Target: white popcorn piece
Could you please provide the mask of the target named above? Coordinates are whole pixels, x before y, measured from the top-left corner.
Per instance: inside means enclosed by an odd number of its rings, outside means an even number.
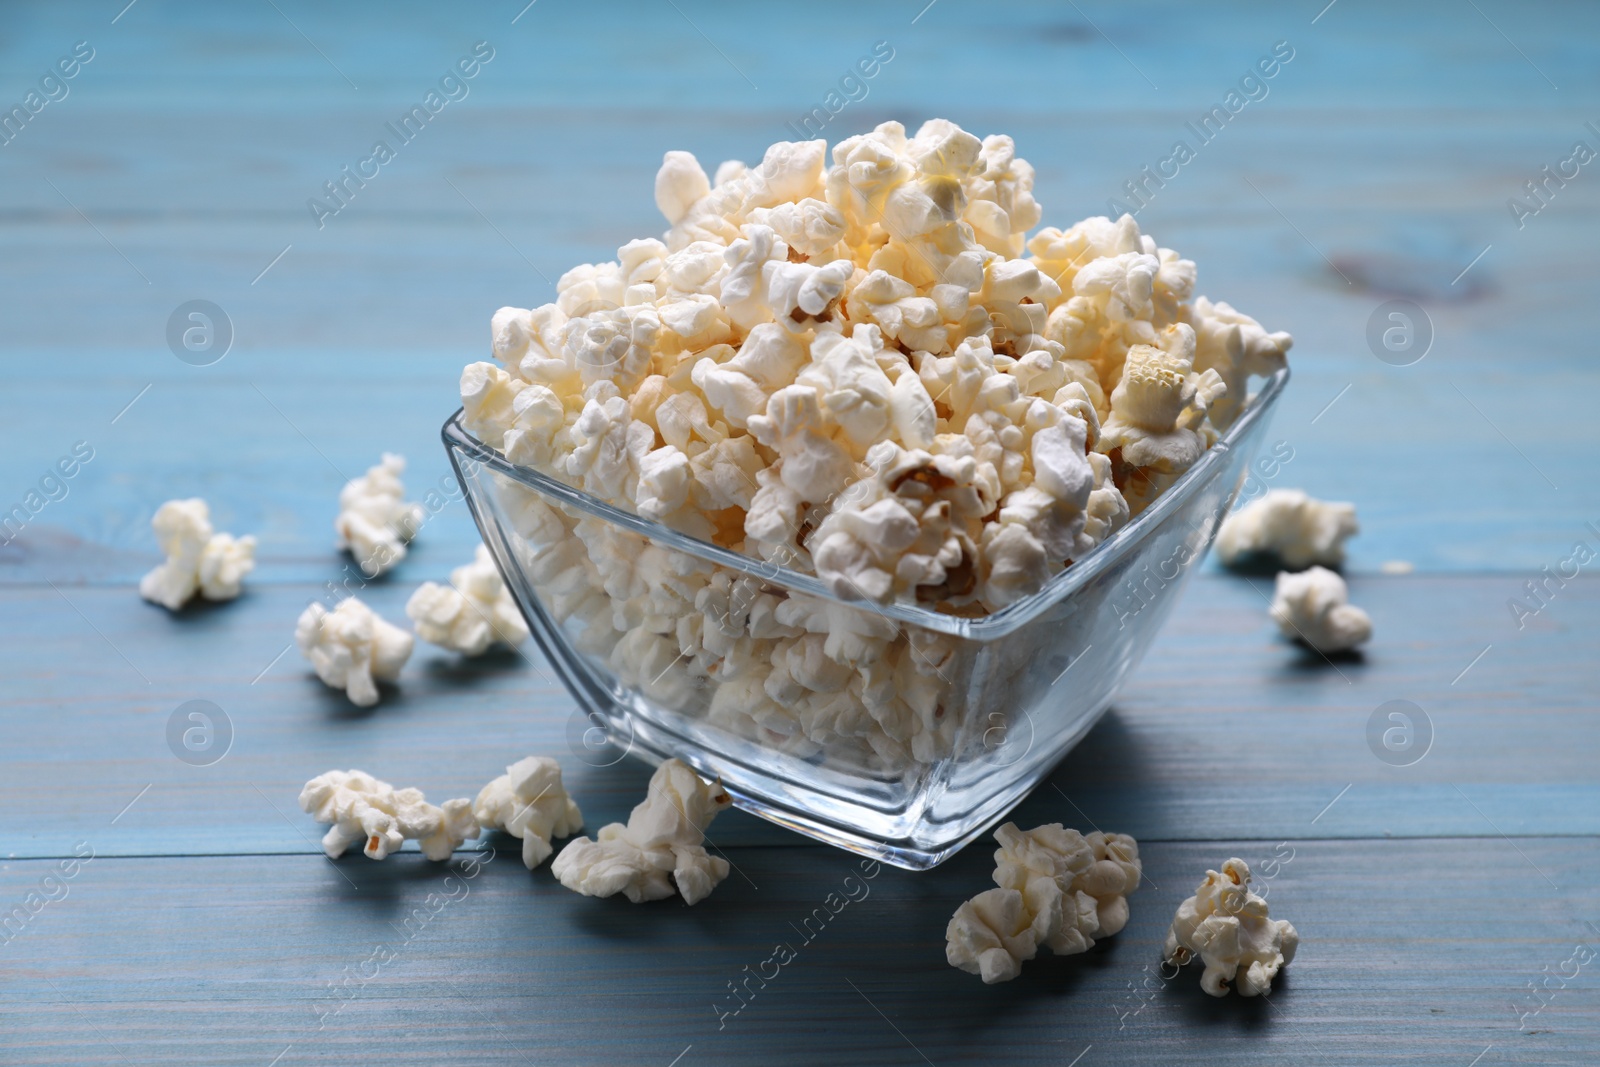
[[[1102,427],[1097,447],[1116,456],[1158,492],[1165,481],[1193,466],[1215,437],[1204,426],[1210,404],[1223,395],[1226,387],[1216,369],[1194,373],[1195,333],[1189,325],[1177,322],[1162,332],[1156,344],[1135,344],[1126,350],[1121,377],[1110,397],[1111,414]],[[1148,491],[1136,491],[1129,504],[1140,507],[1154,494]]]
[[[583,819],[580,809],[564,789],[560,765],[552,758],[530,756],[508,766],[505,773],[484,786],[471,807],[480,828],[501,830],[522,840],[522,860],[529,870],[535,869],[551,855],[551,838],[569,836],[581,828]]]
[[[480,830],[470,802],[464,798],[448,800],[441,807],[427,803],[420,789],[398,789],[359,770],[339,771],[334,769],[308,781],[298,797],[301,808],[322,824],[332,824],[322,842],[325,853],[335,859],[360,842],[367,857],[380,861],[401,847],[406,839],[418,840],[423,854],[432,861],[446,861],[465,840],[477,838]]]
[[[728,861],[706,853],[704,831],[718,813],[732,805],[731,797],[717,784],[702,781],[689,766],[674,758],[661,763],[649,782],[646,799],[634,808],[626,825],[613,823],[601,828],[595,840],[580,836],[567,844],[552,864],[552,872],[565,887],[588,896],[606,897],[622,893],[633,903],[666,898],[678,892],[690,906],[705,897],[730,872]]]
[[[839,243],[845,232],[845,219],[840,211],[822,200],[806,197],[797,201],[780,203],[770,208],[756,208],[750,212],[750,222],[769,226],[792,251],[809,259],[826,255]]]
[[[977,550],[969,531],[993,507],[992,498],[977,480],[978,464],[972,457],[936,456],[919,450],[907,452],[889,441],[875,447],[867,463],[878,473],[848,488],[812,537],[812,557],[818,574],[841,598],[886,601],[893,599],[958,602],[972,594],[978,582]]]
[[[776,452],[781,460],[776,469],[784,485],[806,501],[827,501],[842,489],[854,471],[854,463],[847,449],[831,436],[818,391],[812,387],[796,384],[779,389],[770,398],[764,415],[752,416],[748,424],[757,442]]]
[[[1319,501],[1301,490],[1274,489],[1227,516],[1217,536],[1216,548],[1220,561],[1231,566],[1257,554],[1276,556],[1289,570],[1300,570],[1314,564],[1336,567],[1345,560],[1344,542],[1359,532],[1355,504]]]
[[[1060,915],[1042,931],[1041,940],[1057,954],[1075,954],[1093,947],[1096,938],[1114,935],[1125,926],[1129,912],[1126,897],[1138,887],[1142,871],[1136,841],[1124,834],[1108,835],[1097,831],[1086,836],[1057,824],[1047,824],[1025,832],[1008,822],[995,833],[1002,847],[996,852],[995,882],[1001,887],[1019,890],[1033,915]]]
[[[408,600],[405,613],[412,619],[417,636],[435,645],[470,656],[482,655],[497,641],[513,648],[527,639],[529,632],[518,606],[504,582],[487,547],[479,544],[473,562],[453,570],[449,587],[430,582],[421,585]]]
[[[1245,862],[1234,857],[1223,864],[1221,872],[1210,870],[1194,894],[1178,907],[1163,949],[1167,964],[1181,967],[1197,957],[1205,966],[1201,979],[1202,989],[1211,996],[1224,997],[1232,984],[1242,996],[1268,995],[1277,972],[1294,959],[1299,941],[1297,930],[1287,921],[1270,919],[1266,900],[1248,889],[1252,874]]]
[[[980,975],[987,985],[1011,980],[1021,975],[1021,963],[1034,958],[1043,937],[1035,924],[1040,917],[1029,911],[1020,892],[1014,889],[997,888],[985,891],[960,905],[947,926],[947,962],[963,971]]]
[[[1370,639],[1373,625],[1366,611],[1348,603],[1348,589],[1343,577],[1330,570],[1315,566],[1303,572],[1278,574],[1270,614],[1285,636],[1300,640],[1319,652],[1328,653],[1350,650]]]
[[[344,690],[353,704],[369,708],[379,701],[377,681],[396,681],[413,648],[413,635],[384,620],[355,597],[347,597],[331,611],[318,602],[311,603],[298,618],[295,633],[295,643],[323,682],[332,688]]]
[[[692,154],[684,151],[668,151],[655,180],[655,202],[669,223],[675,225],[686,215],[691,206],[710,191],[710,184],[703,169]]]
[[[407,544],[413,539],[425,516],[422,504],[405,502],[401,476],[405,469],[405,458],[395,453],[384,453],[380,463],[346,484],[340,492],[340,512],[335,521],[336,548],[348,550],[368,577],[374,577],[390,569],[405,557]]]
[[[151,524],[166,560],[142,577],[139,588],[142,597],[176,612],[197,594],[208,600],[218,601],[236,598],[241,592],[243,578],[254,568],[255,536],[239,538],[213,532],[207,502],[199,498],[166,501],[155,513]]]
[[[1292,337],[1284,331],[1269,333],[1254,319],[1237,311],[1225,302],[1214,302],[1199,296],[1189,311],[1189,320],[1196,331],[1198,342],[1195,364],[1196,371],[1217,370],[1227,390],[1214,406],[1213,422],[1220,430],[1229,427],[1243,408],[1246,398],[1245,386],[1250,375],[1267,376],[1288,365],[1286,356],[1292,345]],[[1188,263],[1188,286],[1193,285],[1193,263]]]
[[[986,891],[959,907],[947,928],[947,961],[960,969],[980,975],[987,984],[1010,980],[1020,975],[1020,963],[1033,958],[1041,944],[1062,955],[1086,952],[1098,939],[1120,933],[1129,918],[1126,897],[1138,887],[1142,872],[1136,841],[1126,835],[1095,832],[1087,836],[1056,823],[1025,831],[1008,822],[997,830],[994,879],[999,888]]]

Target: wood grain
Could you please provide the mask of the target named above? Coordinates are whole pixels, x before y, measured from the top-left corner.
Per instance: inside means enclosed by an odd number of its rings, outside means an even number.
[[[1592,636],[1600,622],[1600,582],[1581,580],[1520,634],[1504,606],[1512,577],[1357,577],[1352,596],[1372,613],[1378,638],[1367,655],[1329,662],[1282,641],[1265,614],[1269,579],[1200,575],[1108,716],[1016,813],[1018,820],[1092,822],[1150,839],[1277,838],[1313,832],[1342,838],[1600,834]],[[326,588],[267,584],[235,602],[173,616],[121,587],[42,587],[0,590],[0,662],[10,682],[0,722],[0,750],[8,754],[0,804],[18,816],[0,825],[0,855],[54,856],[107,821],[148,784],[151,788],[120,821],[110,852],[129,855],[315,851],[314,828],[291,806],[302,782],[326,769],[354,766],[437,797],[470,795],[514,757],[542,752],[560,757],[594,827],[627,816],[649,774],[643,763],[609,754],[582,759],[567,730],[582,719],[532,647],[471,663],[423,644],[378,708],[362,712],[316,679],[289,644],[295,616]],[[216,702],[234,722],[234,746],[218,764],[200,769],[179,762],[166,745],[167,720],[191,698]],[[1421,706],[1436,735],[1431,751],[1412,767],[1388,767],[1368,748],[1367,722],[1379,705],[1399,698]],[[794,845],[800,839],[751,817],[730,815],[717,824],[719,844]],[[384,579],[361,591],[362,598],[391,620],[401,620],[410,583]]]
[[[1290,4],[812,3],[785,10],[705,0],[620,7],[557,3],[205,5],[116,0],[108,5],[9,6],[0,38],[0,103],[9,108],[78,39],[97,55],[0,155],[0,512],[9,511],[78,440],[96,455],[0,554],[0,919],[80,846],[96,856],[0,944],[0,1061],[33,1064],[522,1064],[873,1063],[1589,1065],[1600,1042],[1594,963],[1540,1001],[1528,991],[1600,935],[1600,669],[1593,655],[1600,587],[1588,571],[1519,628],[1506,603],[1581,540],[1600,547],[1592,329],[1600,187],[1588,166],[1519,229],[1505,202],[1600,121],[1600,7],[1551,3]],[[1271,577],[1202,573],[1107,717],[1012,817],[1134,832],[1148,864],[1127,931],[1082,958],[1034,960],[1016,983],[992,989],[944,965],[939,939],[954,904],[988,884],[987,844],[921,876],[887,869],[735,1017],[729,988],[839,887],[856,861],[736,812],[712,828],[738,872],[697,908],[579,899],[506,851],[469,881],[413,854],[328,863],[293,797],[311,774],[354,765],[441,797],[469,794],[514,757],[540,751],[560,757],[592,829],[627,815],[648,774],[635,760],[588,767],[566,741],[574,707],[531,650],[468,664],[423,646],[378,709],[357,713],[285,650],[297,612],[351,574],[330,546],[338,487],[390,449],[406,453],[413,497],[447,474],[437,434],[496,306],[548,301],[560,272],[662,228],[649,189],[663,150],[752,161],[879,39],[896,55],[824,136],[936,115],[1015,136],[1052,224],[1099,212],[1279,39],[1295,59],[1139,213],[1141,227],[1199,263],[1200,289],[1295,334],[1294,381],[1272,430],[1295,454],[1272,483],[1358,504],[1363,524],[1346,571],[1378,634],[1365,656],[1328,663],[1281,642],[1264,614]],[[1268,896],[1305,945],[1270,1001],[1213,1000],[1153,969],[1166,920],[1205,870],[1236,854],[1258,865],[1290,850]],[[205,495],[221,528],[259,536],[261,561],[242,600],[173,616],[138,600],[133,585],[156,560],[148,518],[167,497]],[[497,50],[479,77],[321,230],[305,203],[479,39]],[[478,535],[457,499],[437,508],[403,565],[360,595],[397,621],[410,590],[468,559]],[[213,700],[233,721],[233,747],[211,767],[186,766],[166,747],[167,718],[188,699]],[[1368,351],[1368,318],[1394,296],[1421,303],[1436,335],[1422,362],[1393,368]],[[168,315],[195,297],[221,304],[237,335],[224,360],[194,368],[167,349]],[[1415,766],[1388,767],[1367,746],[1368,717],[1396,698],[1422,707],[1435,739]],[[469,888],[422,925],[415,917],[455,885]],[[395,958],[363,981],[375,945]]]
[[[1590,965],[1533,1016],[1526,987],[1598,939],[1587,924],[1600,862],[1595,840],[1521,838],[1514,848],[1471,841],[1314,841],[1149,843],[1142,850],[1149,878],[1133,897],[1130,926],[1081,957],[1034,959],[1016,982],[993,988],[944,964],[941,933],[955,903],[989,883],[989,850],[975,848],[926,876],[884,868],[866,881],[855,860],[830,849],[738,849],[736,872],[701,906],[584,899],[561,888],[545,869],[528,873],[508,847],[471,879],[410,854],[379,864],[357,857],[332,864],[320,857],[94,858],[7,948],[6,995],[0,1006],[8,1047],[30,1063],[243,1064],[336,1062],[380,1056],[386,1064],[666,1064],[692,1045],[682,1063],[1067,1063],[1092,1045],[1082,1064],[1265,1063],[1466,1063],[1491,1045],[1505,1062],[1587,1065],[1600,1035],[1600,1003]],[[1287,857],[1266,885],[1273,912],[1297,923],[1303,947],[1269,1000],[1211,999],[1198,990],[1197,968],[1164,982],[1156,968],[1169,914],[1205,872],[1235,853],[1262,869],[1270,856]],[[757,971],[781,942],[796,955],[741,1011],[728,986]],[[37,881],[42,863],[10,863],[0,875],[0,901],[22,896]],[[857,898],[823,921],[801,925],[832,893]]]

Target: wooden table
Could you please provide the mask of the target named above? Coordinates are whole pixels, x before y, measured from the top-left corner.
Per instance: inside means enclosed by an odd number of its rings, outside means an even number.
[[[1600,733],[1595,716],[1600,589],[1592,568],[1528,601],[1524,585],[1600,538],[1593,320],[1600,183],[1591,163],[1517,220],[1506,202],[1581,139],[1600,148],[1595,7],[1504,3],[1213,5],[807,3],[779,13],[728,3],[420,5],[109,3],[6,9],[0,96],[8,107],[81,40],[94,55],[0,152],[4,189],[0,506],[18,504],[78,441],[94,453],[0,552],[0,914],[23,912],[0,944],[0,1062],[36,1064],[1021,1064],[1594,1064],[1600,1057]],[[330,543],[338,487],[390,449],[408,455],[414,496],[447,474],[437,434],[496,306],[546,301],[560,272],[661,227],[649,190],[664,149],[753,160],[882,40],[895,55],[823,131],[832,141],[882,120],[947,116],[976,131],[1015,134],[1052,223],[1099,212],[1282,40],[1295,57],[1140,210],[1140,225],[1200,264],[1201,288],[1295,334],[1295,381],[1273,429],[1295,454],[1274,483],[1358,503],[1363,523],[1347,572],[1378,633],[1365,657],[1326,663],[1276,639],[1264,610],[1271,577],[1204,572],[1111,713],[1013,817],[1129,831],[1140,839],[1148,876],[1125,932],[1082,957],[1036,959],[1017,982],[990,988],[944,964],[942,932],[954,905],[987,885],[987,844],[923,875],[889,869],[809,942],[795,930],[857,862],[737,812],[713,828],[738,871],[699,907],[578,898],[498,839],[442,868],[416,855],[327,862],[294,798],[303,780],[354,765],[439,797],[466,794],[528,751],[558,756],[593,828],[626,815],[648,777],[642,763],[589,767],[566,742],[573,704],[532,652],[467,663],[421,646],[396,696],[357,712],[285,651],[298,610],[350,574]],[[1155,969],[1167,920],[1206,870],[1234,854],[1252,862],[1304,946],[1270,1000],[1205,998],[1192,972],[1169,983]],[[219,528],[260,537],[260,564],[242,600],[173,616],[138,599],[136,580],[156,559],[148,519],[165,498],[206,496]],[[481,40],[494,59],[320,229],[308,205]],[[431,517],[408,560],[361,595],[392,619],[413,587],[468,559],[478,535],[455,500]],[[1391,298],[1420,303],[1433,325],[1426,359],[1396,367],[1368,349],[1368,320]],[[1434,735],[1425,759],[1403,768],[1380,761],[1366,740],[1369,717],[1390,699],[1418,704]],[[196,298],[224,308],[234,336],[225,359],[200,367],[173,357],[168,317]],[[168,749],[168,720],[195,698],[224,708],[233,733],[224,759],[194,767]],[[783,940],[798,957],[735,1015],[730,990]]]

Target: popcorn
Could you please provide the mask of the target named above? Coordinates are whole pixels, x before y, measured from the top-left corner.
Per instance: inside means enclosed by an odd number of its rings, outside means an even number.
[[[1273,554],[1290,570],[1301,570],[1315,563],[1335,568],[1344,561],[1344,541],[1360,532],[1354,504],[1324,502],[1310,497],[1302,490],[1274,489],[1229,515],[1222,524],[1216,539],[1216,550],[1223,564],[1234,565],[1254,554]]]
[[[627,824],[610,824],[600,829],[596,840],[577,837],[562,850],[552,865],[552,873],[568,888],[588,896],[610,896],[621,893],[634,903],[665,898],[678,891],[690,906],[704,898],[730,872],[728,861],[708,854],[703,846],[705,829],[719,812],[732,805],[731,797],[716,784],[705,783],[686,764],[673,758],[660,765],[649,782],[646,799],[633,809]]]
[[[1348,592],[1346,582],[1336,572],[1315,566],[1301,573],[1282,572],[1277,576],[1274,596],[1270,606],[1270,614],[1285,636],[1302,641],[1317,651],[1325,653],[1346,651],[1366,642],[1371,636],[1373,624],[1365,611],[1348,603]]]
[[[1248,889],[1252,874],[1244,861],[1234,858],[1223,864],[1221,872],[1210,870],[1194,894],[1180,905],[1166,939],[1164,958],[1169,965],[1183,966],[1197,957],[1206,965],[1200,981],[1203,991],[1215,997],[1224,997],[1233,982],[1242,996],[1267,995],[1279,970],[1294,959],[1300,938],[1290,922],[1270,919],[1266,901]]]
[[[500,308],[491,319],[491,361],[469,365],[460,379],[466,429],[507,457],[599,500],[737,554],[819,578],[835,595],[977,618],[1030,598],[1091,552],[1198,462],[1248,400],[1250,378],[1281,368],[1290,341],[1225,305],[1195,297],[1195,264],[1158,245],[1128,216],[1040,230],[1033,171],[1005,135],[979,138],[940,118],[911,133],[893,121],[829,147],[823,140],[774,143],[754,167],[735,160],[708,169],[687,152],[666,153],[654,187],[667,232],[621,245],[613,262],[577,265],[558,280],[554,301],[533,309]],[[526,569],[575,646],[610,663],[627,684],[678,702],[726,728],[794,753],[842,755],[879,771],[907,771],[977,737],[949,692],[966,665],[951,642],[900,633],[840,635],[808,624],[820,614],[793,593],[774,589],[761,615],[725,622],[698,600],[714,568],[667,574],[659,554],[577,515],[530,509]]]
[[[1170,481],[1194,464],[1216,436],[1204,424],[1210,404],[1223,395],[1225,385],[1215,368],[1194,374],[1195,333],[1187,324],[1178,323],[1166,328],[1158,338],[1159,345],[1137,344],[1126,350],[1121,378],[1110,396],[1111,415],[1102,427],[1098,445],[1122,468],[1125,497],[1136,514]]]
[[[243,578],[254,568],[255,536],[234,539],[231,535],[214,533],[210,522],[208,505],[202,498],[166,501],[157,511],[151,524],[167,560],[142,577],[139,588],[142,597],[176,612],[198,592],[205,599],[216,601],[232,599],[239,595]]]
[[[826,256],[839,242],[845,233],[845,219],[840,211],[822,200],[807,197],[798,201],[781,203],[771,208],[756,208],[749,213],[751,222],[769,226],[793,252],[808,259]]]
[[[312,602],[298,618],[295,633],[295,643],[324,683],[333,688],[344,689],[352,703],[368,708],[378,703],[377,681],[396,681],[413,648],[412,634],[385,621],[354,596],[341,600],[331,612],[320,603]]]
[[[833,320],[835,308],[856,270],[850,260],[839,260],[822,266],[805,263],[777,262],[764,267],[763,272],[772,319],[792,333],[800,333]]]
[[[496,640],[514,648],[528,638],[529,631],[517,605],[503,581],[487,547],[479,544],[474,562],[452,570],[450,586],[428,582],[421,585],[408,600],[405,611],[413,621],[417,635],[430,643],[470,656],[483,655]]]
[[[710,184],[705,173],[691,153],[680,151],[671,151],[666,154],[655,183],[655,203],[671,225],[675,224],[687,214],[692,206],[703,198],[710,190]]]
[[[1015,979],[1021,972],[1021,963],[1033,959],[1043,938],[1036,923],[1046,918],[1029,912],[1020,893],[1016,889],[998,888],[985,891],[960,905],[947,926],[947,960],[952,966],[981,976],[986,985]]]
[[[526,867],[532,871],[551,855],[551,838],[569,836],[581,828],[583,818],[578,806],[564,790],[560,765],[551,758],[529,756],[507,767],[506,772],[483,787],[471,807],[479,827],[505,831],[523,841],[522,858]]]
[[[913,599],[927,602],[958,601],[971,595],[977,583],[976,547],[971,536],[992,506],[992,497],[977,480],[978,464],[972,457],[937,456],[918,450],[908,452],[888,441],[874,448],[867,463],[878,473],[848,488],[814,534],[813,561],[819,576],[843,599]]]
[[[1285,332],[1268,333],[1255,319],[1234,310],[1229,304],[1199,297],[1188,314],[1198,339],[1196,370],[1216,369],[1227,390],[1216,406],[1212,422],[1220,429],[1227,429],[1243,408],[1246,398],[1245,385],[1250,375],[1267,376],[1286,366],[1286,355],[1292,345],[1292,338]],[[1189,264],[1186,275],[1192,287],[1193,265]]]
[[[1126,897],[1138,887],[1142,872],[1136,841],[1126,835],[1096,832],[1086,836],[1055,823],[1024,832],[1008,821],[994,835],[1002,847],[995,852],[997,889],[988,890],[960,906],[947,926],[947,959],[953,966],[981,976],[987,985],[1017,977],[1022,962],[1033,958],[1041,944],[1062,955],[1086,952],[1097,939],[1119,933],[1129,918]]]
[[[479,828],[468,799],[450,799],[441,806],[429,805],[420,789],[397,789],[359,770],[339,771],[334,769],[308,781],[298,797],[301,808],[320,823],[333,824],[321,842],[328,858],[337,858],[353,845],[364,841],[364,854],[379,861],[400,848],[406,839],[418,839],[423,853],[429,860],[446,861],[465,840],[478,838]]]
[[[365,475],[349,481],[340,492],[340,512],[335,521],[338,549],[348,549],[366,575],[372,577],[382,574],[405,557],[407,545],[414,537],[425,516],[422,504],[403,502],[404,488],[399,477],[405,470],[405,458],[395,453],[384,453],[380,464],[369,469]],[[485,403],[496,403],[497,399],[485,398]]]
[[[750,430],[757,442],[778,454],[777,472],[783,483],[804,501],[825,501],[842,489],[855,470],[854,461],[846,448],[832,438],[817,389],[798,384],[781,388],[770,397],[765,415],[753,416],[749,421]]]

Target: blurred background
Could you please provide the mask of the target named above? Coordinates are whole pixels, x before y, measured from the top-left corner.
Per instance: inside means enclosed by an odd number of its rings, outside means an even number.
[[[1366,524],[1351,564],[1538,569],[1578,534],[1571,517],[1600,518],[1600,480],[1590,476],[1595,372],[1573,318],[1589,289],[1598,183],[1585,168],[1520,227],[1506,203],[1583,138],[1600,150],[1593,48],[1600,12],[1589,5],[1483,6],[1464,1],[1387,9],[1341,0],[1323,13],[1278,5],[902,4],[511,4],[187,4],[140,0],[120,12],[102,4],[6,5],[3,49],[8,107],[83,40],[95,56],[0,152],[5,198],[5,355],[12,365],[0,483],[24,486],[67,440],[90,435],[105,451],[47,524],[122,551],[142,544],[152,503],[116,458],[123,439],[144,438],[140,474],[207,491],[246,472],[254,491],[220,522],[259,531],[263,568],[323,546],[327,525],[300,502],[338,489],[340,476],[285,424],[285,415],[342,471],[374,463],[379,446],[405,451],[422,481],[445,469],[433,432],[453,407],[458,368],[484,352],[493,309],[546,302],[567,267],[612,258],[621,242],[664,229],[650,194],[663,151],[753,161],[834,93],[844,105],[821,133],[833,142],[883,121],[947,117],[980,134],[1008,132],[1034,167],[1046,224],[1067,225],[1106,206],[1184,138],[1197,152],[1136,216],[1144,230],[1199,264],[1200,291],[1294,334],[1296,383],[1279,418],[1295,448],[1295,479],[1326,498],[1357,500]],[[1375,309],[1396,296],[1424,307],[1435,334],[1426,359],[1402,369],[1374,359],[1365,335]],[[215,302],[233,323],[232,351],[211,367],[174,360],[165,336],[173,310],[193,298]],[[494,56],[409,144],[387,132],[481,41]],[[1294,56],[1209,144],[1189,131],[1280,41]],[[370,155],[375,140],[392,141],[396,156],[321,225],[306,203]],[[837,83],[880,42],[894,55],[851,101]],[[108,412],[80,410],[86,380],[115,391]],[[148,383],[154,387],[112,428],[108,420]]]

